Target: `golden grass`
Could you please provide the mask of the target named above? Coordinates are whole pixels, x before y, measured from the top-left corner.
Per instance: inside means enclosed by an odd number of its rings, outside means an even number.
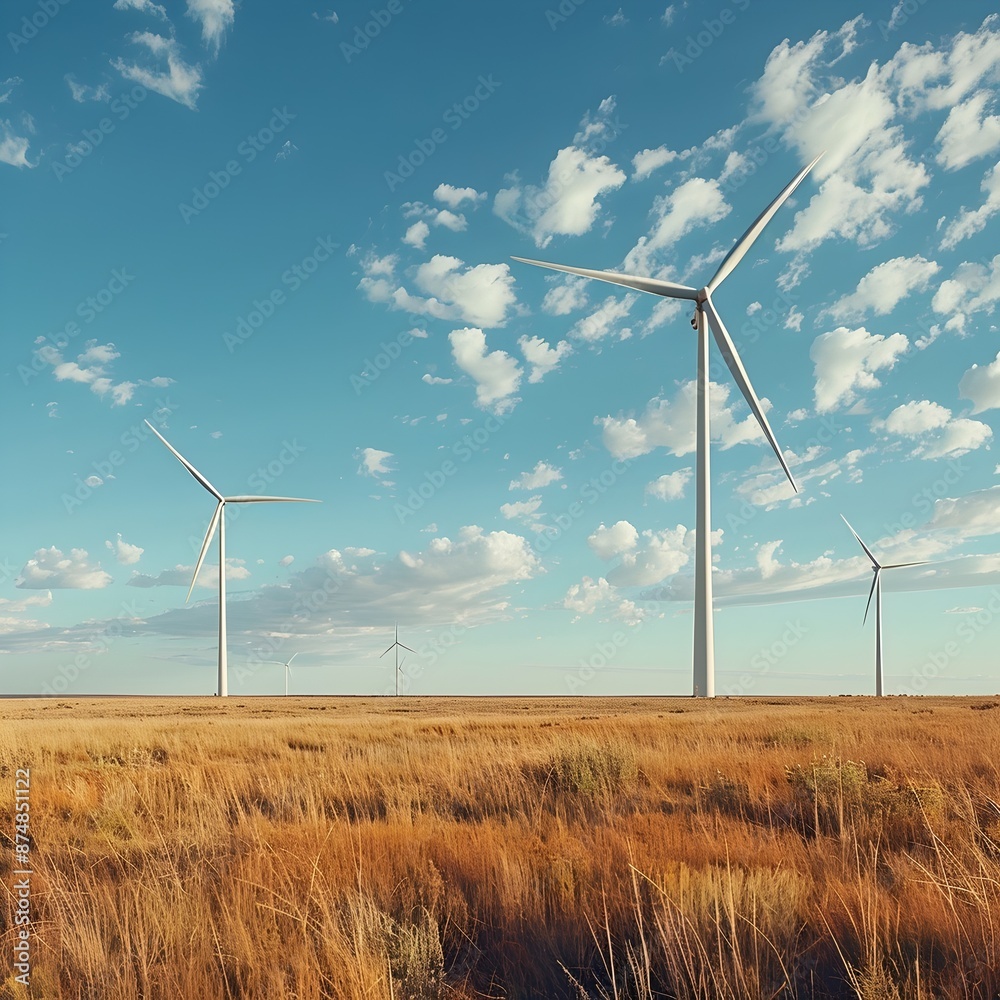
[[[984,699],[721,700],[711,704],[684,699],[231,699],[9,700],[0,709],[0,814],[0,875],[9,892],[0,913],[0,950],[13,952],[13,780],[16,767],[31,767],[33,953],[31,993],[7,977],[0,998],[298,998],[439,998],[450,997],[733,998],[996,998],[1000,991],[1000,810],[1000,704]]]

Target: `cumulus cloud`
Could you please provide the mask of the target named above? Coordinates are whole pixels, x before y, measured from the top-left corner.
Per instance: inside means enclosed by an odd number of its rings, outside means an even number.
[[[169,20],[165,9],[163,6],[153,3],[152,0],[114,0],[113,9],[120,11],[130,10],[130,9],[159,18],[165,21]]]
[[[837,320],[858,320],[870,312],[876,315],[888,315],[906,296],[915,291],[924,291],[940,269],[937,263],[918,255],[910,258],[900,256],[879,264],[868,272],[859,282],[855,291],[839,299],[827,312]]]
[[[940,146],[936,159],[946,170],[956,170],[1000,148],[1000,117],[987,114],[987,109],[994,104],[995,94],[985,89],[977,92],[966,100],[952,107],[936,138]]]
[[[664,475],[646,485],[645,493],[665,501],[683,498],[685,489],[693,474],[693,470],[689,467]]]
[[[68,381],[89,385],[92,391],[102,397],[109,395],[113,405],[120,406],[131,400],[138,383],[127,381],[115,383],[108,373],[109,365],[120,356],[114,344],[99,344],[93,340],[87,342],[75,361],[66,361],[59,350],[49,344],[36,349],[36,357],[52,367],[53,374],[57,381]]]
[[[508,411],[518,401],[512,396],[519,388],[523,372],[516,360],[502,350],[488,351],[484,332],[480,329],[472,327],[453,331],[448,335],[456,364],[476,382],[476,404],[499,413]]]
[[[816,410],[820,413],[829,412],[839,407],[852,405],[857,401],[861,392],[880,387],[881,383],[874,373],[883,369],[890,370],[909,345],[907,338],[899,332],[888,337],[870,333],[863,327],[852,329],[842,326],[833,331],[819,335],[812,345],[810,356],[814,364]]]
[[[570,336],[592,343],[614,334],[622,341],[631,337],[631,329],[620,325],[628,316],[638,297],[637,293],[630,292],[623,295],[609,295],[600,306],[588,315],[577,321],[569,331]]]
[[[615,458],[627,459],[648,453],[658,447],[664,447],[677,457],[694,452],[696,445],[696,382],[692,380],[682,384],[673,399],[655,398],[649,402],[643,414],[638,417],[611,417],[595,418],[595,424],[603,428],[603,443]],[[737,444],[761,442],[765,440],[755,417],[751,414],[742,420],[737,420],[729,403],[730,386],[711,382],[709,391],[712,440],[727,449]],[[770,409],[770,402],[765,398],[761,400],[765,412]]]
[[[592,551],[603,560],[607,560],[635,549],[638,542],[638,531],[631,523],[625,520],[620,520],[608,528],[602,522],[596,531],[588,537],[587,542]]]
[[[872,421],[872,430],[914,441],[915,445],[912,455],[923,459],[952,458],[961,456],[986,444],[992,438],[992,430],[984,423],[966,418],[953,418],[950,410],[939,404],[926,400],[912,401],[897,407],[883,420]]]
[[[572,145],[560,149],[550,164],[547,178],[541,186],[522,184],[516,176],[509,178],[510,186],[499,190],[494,199],[494,212],[515,229],[532,237],[538,247],[546,247],[555,235],[581,235],[592,228],[602,209],[599,196],[622,187],[627,177],[606,155],[598,155],[594,147],[599,143],[603,147],[616,133],[612,118],[615,108],[614,98],[607,98],[596,113],[586,115]]]
[[[190,587],[194,566],[178,565],[173,568],[165,570],[155,575],[134,572],[132,577],[127,582],[128,586],[146,589],[164,586]],[[206,562],[202,564],[195,586],[205,589],[217,590],[219,583],[219,565]],[[242,581],[250,578],[251,574],[242,559],[226,558],[226,581]]]
[[[14,166],[31,168],[36,165],[29,162],[27,158],[27,153],[29,145],[29,139],[24,136],[18,135],[14,127],[9,120],[0,119],[0,162]]]
[[[440,183],[432,194],[435,199],[444,203],[451,209],[457,209],[467,203],[472,207],[486,200],[486,192],[479,192],[471,187],[457,187],[444,183]]]
[[[533,496],[527,500],[504,503],[500,508],[501,513],[507,520],[518,519],[534,522],[542,503],[542,496]]]
[[[511,481],[509,485],[509,490],[519,489],[532,490],[540,489],[563,479],[561,470],[541,459],[530,472],[524,472],[517,478]]]
[[[125,542],[119,532],[115,541],[106,541],[105,545],[114,555],[118,563],[122,565],[133,565],[139,561],[144,549],[138,546]]]
[[[565,315],[584,307],[588,301],[586,289],[588,280],[580,277],[570,277],[563,279],[551,279],[556,282],[547,292],[542,303],[542,310],[551,315]]]
[[[541,338],[536,336],[531,337],[521,336],[518,342],[526,361],[530,366],[529,383],[538,383],[548,374],[557,368],[562,360],[572,352],[572,346],[566,341],[560,341],[553,347]]]
[[[1000,407],[1000,352],[994,361],[984,366],[974,365],[964,373],[959,383],[960,396],[973,402],[973,413],[979,413],[989,409]]]
[[[970,209],[963,207],[958,216],[946,228],[941,240],[941,249],[953,249],[957,244],[983,230],[991,219],[1000,212],[1000,162],[986,172],[980,187],[985,197],[983,202],[978,208]]]
[[[33,558],[27,561],[15,583],[16,587],[23,589],[103,589],[112,583],[112,577],[100,567],[100,563],[90,563],[87,551],[83,549],[72,549],[68,556],[54,546],[47,549],[43,548],[36,551]]]
[[[362,261],[364,275],[358,286],[371,301],[386,303],[392,308],[441,319],[459,319],[481,327],[503,326],[507,320],[508,312],[515,304],[514,281],[507,264],[480,264],[469,268],[458,258],[438,254],[414,270],[414,282],[423,295],[413,295],[395,279],[395,270],[398,260],[394,254],[381,257],[371,254]]]

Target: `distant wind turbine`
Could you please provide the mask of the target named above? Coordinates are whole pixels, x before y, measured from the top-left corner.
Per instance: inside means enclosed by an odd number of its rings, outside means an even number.
[[[288,661],[262,661],[273,664],[284,666],[285,682],[284,696],[288,696],[288,683],[291,672],[291,663],[298,654],[297,652],[292,654]]]
[[[394,643],[380,655],[379,659],[395,648],[395,695],[398,696],[399,692],[399,671],[400,667],[399,654],[400,648],[416,653],[411,648],[403,644],[398,641],[398,623],[395,624]]]
[[[883,570],[913,566],[925,565],[927,561],[908,562],[899,564],[880,564],[871,551],[843,515],[841,515],[843,520],[858,542],[871,562],[873,570],[873,581],[865,611],[863,625],[866,621],[874,594],[875,600],[876,632],[876,697],[883,697],[882,619],[881,592],[881,574]]]
[[[322,502],[317,500],[299,498],[247,495],[225,497],[176,450],[147,419],[146,424],[195,479],[202,486],[217,500],[216,510],[211,520],[196,564],[186,600],[189,600],[216,528],[219,532],[219,629],[218,652],[218,694],[225,698],[228,694],[226,593],[225,584],[225,504],[275,502]]]
[[[694,613],[693,690],[694,696],[715,697],[715,682],[711,538],[709,360],[709,326],[726,363],[795,491],[797,487],[768,422],[761,403],[750,382],[735,345],[714,304],[712,295],[743,258],[779,208],[817,163],[819,156],[798,173],[759,216],[728,253],[707,285],[700,289],[658,279],[573,267],[516,257],[518,261],[607,282],[666,297],[693,301],[696,309],[691,323],[698,333],[697,404],[695,602]]]

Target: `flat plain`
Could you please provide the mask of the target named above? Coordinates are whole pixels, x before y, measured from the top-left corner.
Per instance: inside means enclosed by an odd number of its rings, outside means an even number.
[[[6,889],[0,913],[0,998],[355,998],[734,998],[994,998],[1000,995],[1000,698],[683,699],[679,698],[68,698],[0,701],[0,876]],[[30,770],[30,987],[15,982],[15,775]]]

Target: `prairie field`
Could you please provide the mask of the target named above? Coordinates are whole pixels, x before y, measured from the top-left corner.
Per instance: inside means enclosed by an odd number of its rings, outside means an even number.
[[[862,999],[1000,998],[1000,698],[671,699],[647,698],[229,698],[10,699],[0,703],[0,873],[5,890],[0,915],[0,999],[145,1000],[532,998]],[[30,986],[16,982],[13,957],[16,934],[15,775],[30,770]]]

